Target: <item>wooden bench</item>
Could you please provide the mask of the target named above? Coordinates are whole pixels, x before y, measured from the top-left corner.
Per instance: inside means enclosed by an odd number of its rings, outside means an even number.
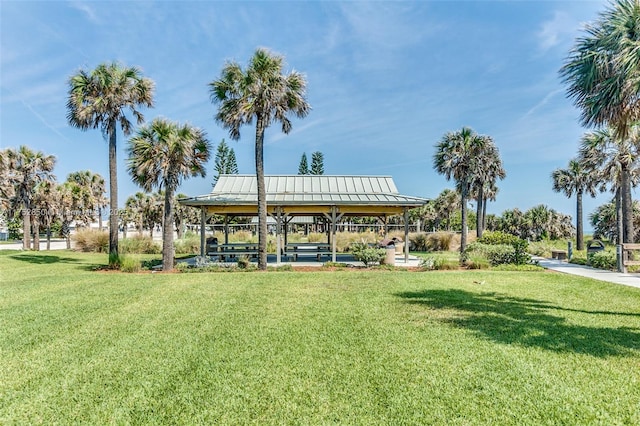
[[[322,255],[331,255],[332,253],[330,244],[326,243],[289,243],[285,245],[285,255],[291,255],[294,261],[297,261],[299,255],[315,255],[317,260],[320,261]]]
[[[640,260],[635,260],[631,252],[634,251],[640,250],[640,244],[632,243],[622,243],[622,260],[623,272],[627,274],[627,266],[635,266],[640,265]]]
[[[553,259],[562,260],[566,260],[567,258],[567,251],[563,250],[553,250],[551,251],[552,257]]]

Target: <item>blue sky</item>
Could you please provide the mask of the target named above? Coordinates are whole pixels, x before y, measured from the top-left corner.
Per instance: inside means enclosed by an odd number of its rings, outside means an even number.
[[[107,146],[99,130],[81,131],[69,126],[66,119],[67,80],[74,72],[114,60],[139,68],[156,83],[155,108],[143,110],[147,121],[159,116],[203,128],[215,147],[224,137],[235,150],[240,173],[254,173],[254,129],[245,126],[237,143],[213,120],[216,108],[209,100],[208,83],[218,78],[225,61],[233,60],[245,65],[257,47],[266,47],[286,57],[287,69],[306,74],[311,112],[304,120],[294,120],[292,133],[284,136],[276,124],[266,131],[265,166],[267,174],[296,174],[302,153],[324,152],[325,174],[368,175],[391,175],[402,194],[433,198],[454,184],[433,171],[434,146],[446,132],[468,126],[495,139],[507,172],[496,201],[488,206],[489,212],[498,214],[518,206],[522,211],[541,203],[573,216],[576,202],[552,191],[550,174],[555,168],[564,167],[576,152],[583,129],[578,120],[579,112],[566,97],[558,71],[585,22],[593,21],[606,5],[606,1],[503,1],[335,2],[79,1],[0,1],[0,149],[24,144],[57,157],[56,176],[62,182],[70,172],[88,169],[108,177]],[[138,190],[125,170],[126,138],[119,133],[118,147],[120,203]],[[186,180],[179,190],[191,196],[210,192],[213,174],[213,159],[207,177]],[[585,201],[586,213],[610,199],[609,193]]]

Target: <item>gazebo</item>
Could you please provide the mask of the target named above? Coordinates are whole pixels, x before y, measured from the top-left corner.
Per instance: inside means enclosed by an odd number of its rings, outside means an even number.
[[[399,194],[391,176],[347,176],[325,175],[265,175],[265,183],[268,214],[276,220],[277,262],[281,261],[280,238],[283,228],[293,217],[308,216],[322,217],[329,223],[332,260],[336,261],[336,240],[335,235],[338,223],[345,217],[362,216],[376,217],[385,223],[388,216],[403,215],[405,225],[405,241],[408,241],[408,210],[427,204],[428,199]],[[257,216],[257,180],[255,175],[221,175],[211,193],[179,200],[184,205],[201,209],[201,255],[205,256],[205,223],[208,216],[215,214],[225,216],[225,243],[228,243],[228,218],[236,216],[253,217]],[[405,262],[408,258],[408,244],[404,245]]]

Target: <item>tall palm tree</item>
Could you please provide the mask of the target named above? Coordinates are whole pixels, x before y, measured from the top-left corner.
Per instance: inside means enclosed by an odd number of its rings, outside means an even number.
[[[173,270],[174,262],[174,249],[173,245],[174,223],[174,208],[175,192],[183,179],[192,176],[206,176],[205,164],[209,159],[212,148],[203,131],[187,124],[182,125],[158,118],[153,120],[150,124],[140,128],[130,140],[127,150],[129,155],[128,162],[128,170],[134,182],[149,192],[153,187],[164,188],[163,241],[163,271]]]
[[[240,137],[240,127],[246,124],[251,125],[255,119],[256,124],[255,137],[255,156],[258,199],[259,269],[266,269],[267,217],[266,194],[264,179],[264,165],[263,152],[265,130],[274,122],[279,122],[283,133],[288,134],[292,128],[289,113],[303,119],[311,109],[306,99],[306,78],[295,70],[285,75],[283,69],[284,58],[265,49],[258,48],[245,69],[235,62],[227,63],[222,71],[220,78],[210,83],[211,101],[219,105],[215,120],[229,130],[231,138],[237,141]]]
[[[560,71],[561,76],[568,85],[568,95],[581,110],[582,123],[587,126],[611,126],[617,137],[623,139],[627,136],[630,126],[640,119],[640,57],[637,53],[640,43],[640,2],[636,0],[616,0],[600,15],[598,20],[586,26],[585,35],[577,39],[574,46]]]
[[[473,172],[478,169],[477,163],[480,159],[487,143],[487,138],[476,134],[473,130],[467,127],[463,127],[460,131],[446,133],[441,140],[436,146],[436,152],[433,159],[435,168],[437,172],[444,175],[449,180],[453,178],[460,193],[461,199],[461,214],[462,222],[461,245],[461,253],[466,248],[467,240],[467,202],[470,196],[471,186],[473,182]]]
[[[485,145],[479,157],[475,163],[476,169],[472,171],[472,181],[471,188],[477,202],[476,209],[476,230],[478,238],[482,237],[485,224],[484,216],[486,212],[486,205],[488,200],[494,199],[497,192],[497,179],[503,180],[506,176],[506,172],[503,167],[498,148],[491,137],[487,136],[480,136],[485,138]]]
[[[601,192],[609,188],[616,194],[618,229],[621,242],[632,242],[634,238],[633,213],[632,206],[631,187],[636,185],[639,179],[640,153],[640,129],[636,126],[632,126],[627,136],[623,140],[618,137],[613,129],[609,128],[587,133],[582,137],[579,152],[580,161],[588,168],[598,182]]]
[[[557,169],[553,171],[551,175],[553,182],[553,190],[556,192],[562,192],[569,198],[576,194],[576,228],[577,232],[576,239],[576,250],[584,250],[583,215],[583,194],[586,193],[593,197],[596,195],[596,181],[594,176],[584,164],[577,159],[570,160],[566,169]]]
[[[31,247],[31,222],[37,186],[42,182],[56,180],[52,173],[56,160],[54,155],[46,155],[40,151],[34,151],[24,145],[16,149],[8,148],[1,152],[2,160],[6,167],[5,177],[13,188],[11,192],[13,196],[11,202],[13,209],[21,211],[23,222],[23,249],[28,251]],[[35,245],[34,249],[38,250],[39,246]]]
[[[134,67],[127,67],[116,62],[99,64],[95,69],[89,72],[81,70],[69,79],[69,85],[67,105],[69,123],[73,126],[85,130],[99,128],[108,140],[109,144],[109,189],[110,193],[109,202],[110,209],[109,220],[109,253],[110,263],[118,263],[118,203],[116,150],[117,144],[116,133],[118,122],[125,135],[130,135],[132,128],[132,124],[125,113],[131,113],[138,124],[144,123],[144,116],[139,110],[140,106],[153,107],[153,100],[154,84],[152,80],[142,77],[140,70]]]
[[[560,71],[561,76],[568,85],[568,95],[581,110],[582,121],[584,125],[601,127],[608,126],[618,141],[625,141],[630,134],[634,125],[640,118],[640,55],[636,54],[640,46],[640,2],[636,0],[616,0],[600,15],[598,20],[586,27],[586,34],[578,39]],[[632,203],[629,176],[626,171],[622,171],[620,190],[623,222],[625,230],[622,237],[622,242],[633,242],[633,228]]]

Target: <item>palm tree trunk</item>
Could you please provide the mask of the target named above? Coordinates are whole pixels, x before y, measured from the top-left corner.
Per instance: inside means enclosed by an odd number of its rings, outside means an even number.
[[[263,154],[264,132],[264,123],[262,114],[257,114],[256,135],[255,152],[258,204],[258,269],[262,270],[266,270],[267,266],[267,255],[266,251],[267,241],[267,216],[266,193],[264,178],[264,161]]]
[[[461,243],[460,252],[463,253],[466,247],[467,243],[467,208],[466,208],[468,192],[468,185],[463,182],[461,190],[461,227],[462,225],[461,234]]]
[[[102,208],[98,208],[98,214],[99,230],[102,231],[103,229],[102,212]]]
[[[576,238],[576,250],[584,250],[583,220],[583,203],[582,201],[583,195],[582,191],[577,191],[576,196],[576,233],[577,231]]]
[[[163,229],[163,246],[162,250],[163,262],[163,271],[169,271],[173,269],[174,265],[173,225],[174,220],[173,203],[173,195],[174,189],[165,184],[164,216]]]
[[[482,227],[483,231],[486,230],[487,224],[487,215],[486,213],[488,201],[485,197],[483,201],[482,218]]]
[[[32,219],[33,229],[34,233],[33,242],[33,250],[38,251],[40,250],[39,226],[39,221],[38,219],[35,215]]]
[[[61,231],[63,236],[64,236],[66,243],[66,248],[69,249],[71,248],[70,239],[69,221],[65,219],[62,223]]]
[[[623,230],[624,228],[623,223],[622,202],[621,189],[619,186],[616,190],[615,202],[616,206],[616,210],[617,232],[617,243],[622,245],[623,239]]]
[[[109,144],[109,175],[110,197],[109,228],[109,256],[110,262],[117,262],[118,256],[118,216],[117,212],[118,208],[117,166],[116,149],[116,130],[115,121],[108,124]]]
[[[621,175],[622,197],[623,234],[623,242],[628,243],[634,243],[633,220],[632,200],[630,178],[630,172],[628,166],[626,165],[622,167]]]
[[[483,209],[485,201],[484,198],[484,194],[482,189],[480,189],[478,195],[477,199],[476,218],[476,232],[477,238],[481,238],[484,230],[483,225],[484,222],[483,217]]]
[[[46,249],[48,252],[51,248],[51,225],[49,222],[47,225],[46,231],[47,241],[46,245]]]
[[[30,210],[28,204],[29,203],[25,203],[22,211],[23,221],[23,250],[30,250],[31,246],[31,231],[30,214]]]

